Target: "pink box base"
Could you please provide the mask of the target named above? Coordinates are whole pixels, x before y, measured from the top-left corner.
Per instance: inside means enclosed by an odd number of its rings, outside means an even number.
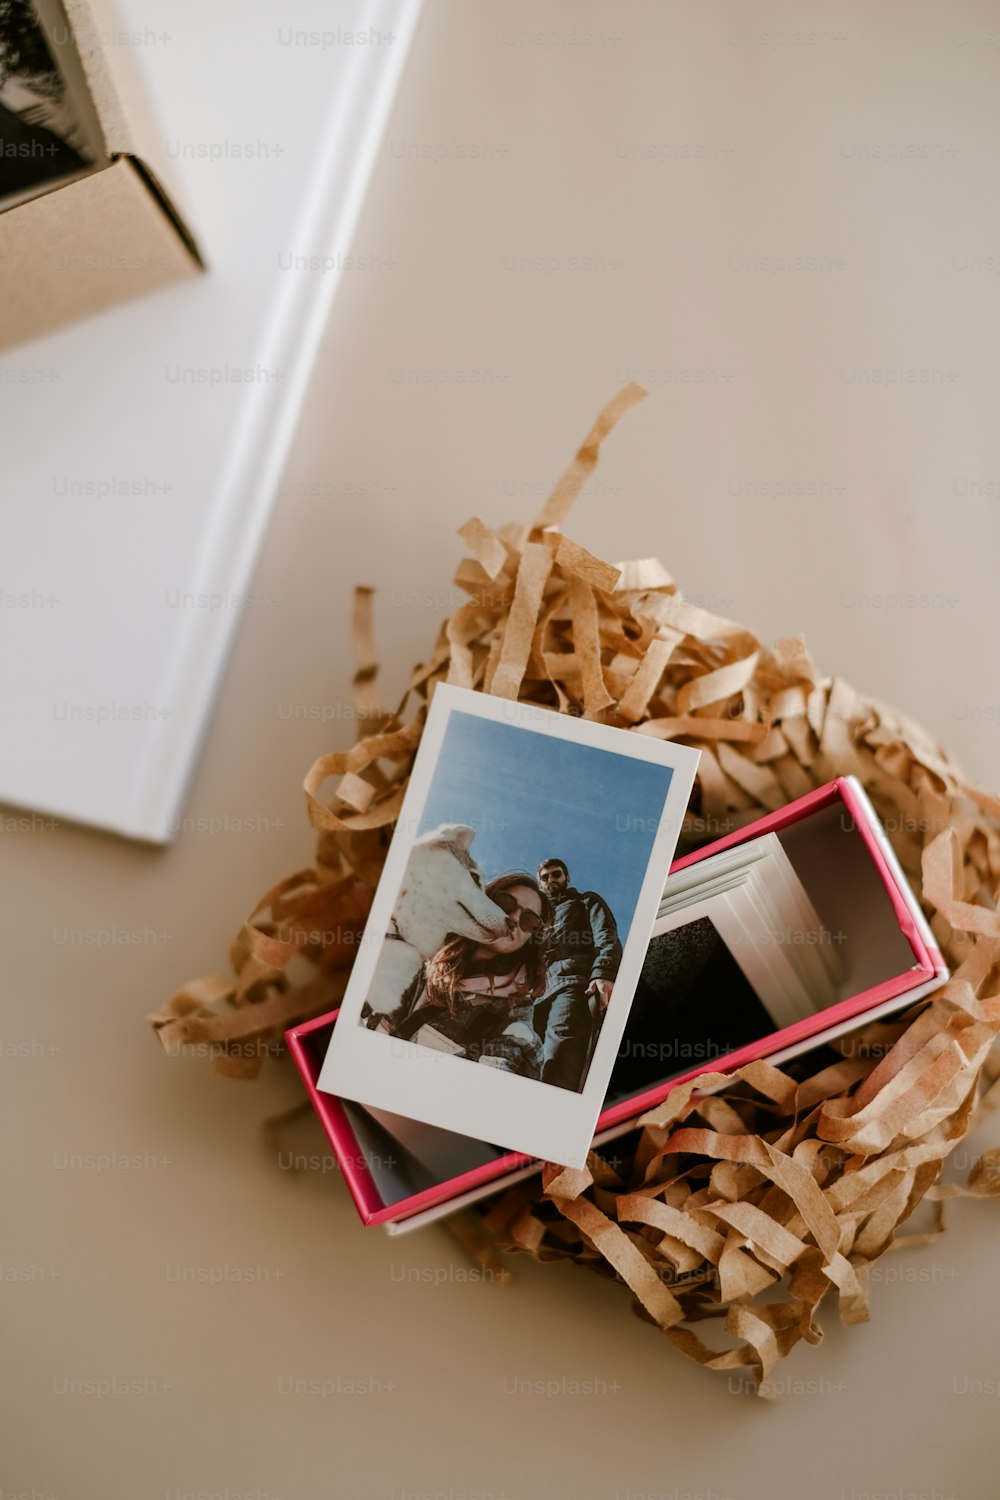
[[[776,832],[840,801],[863,840],[881,878],[914,961],[912,967],[794,1024],[730,1053],[708,1059],[643,1092],[616,1103],[600,1113],[595,1139],[626,1125],[660,1103],[673,1088],[706,1072],[731,1072],[751,1061],[780,1054],[787,1058],[850,1028],[851,1022],[904,1004],[908,995],[915,999],[946,977],[946,968],[881,829],[872,825],[867,799],[851,778],[840,778],[739,830],[674,861],[671,873],[684,869],[703,858],[769,832]],[[389,1205],[383,1203],[341,1101],[316,1087],[323,1057],[339,1011],[333,1011],[287,1031],[287,1044],[331,1144],[364,1224],[397,1223],[446,1203],[492,1187],[499,1190],[511,1174],[540,1163],[519,1153],[508,1153],[484,1165]]]

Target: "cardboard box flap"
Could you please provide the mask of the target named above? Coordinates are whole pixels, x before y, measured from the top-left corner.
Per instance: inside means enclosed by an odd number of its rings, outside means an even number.
[[[185,222],[183,195],[167,157],[165,139],[156,119],[131,46],[124,43],[127,30],[113,0],[63,0],[67,17],[95,107],[108,157],[132,156],[162,206],[174,222],[195,259],[201,260],[191,233]]]
[[[3,345],[34,337],[66,322],[196,274],[198,269],[181,238],[167,230],[159,204],[131,158],[121,158],[102,170],[91,172],[55,192],[39,195],[2,219],[3,287],[12,289],[5,306],[2,333]]]

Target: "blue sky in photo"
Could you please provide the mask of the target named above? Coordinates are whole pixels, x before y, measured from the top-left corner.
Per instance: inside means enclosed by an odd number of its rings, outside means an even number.
[[[477,831],[470,851],[487,881],[516,868],[534,873],[542,859],[559,857],[568,865],[571,885],[600,894],[610,904],[624,943],[672,777],[672,768],[455,710],[450,715],[416,836],[445,823],[465,823]]]

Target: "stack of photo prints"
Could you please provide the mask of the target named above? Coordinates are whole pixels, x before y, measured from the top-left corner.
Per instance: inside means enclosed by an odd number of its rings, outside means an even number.
[[[318,1081],[319,1090],[338,1096],[364,1139],[380,1136],[405,1158],[415,1180],[455,1175],[509,1152],[582,1166],[602,1109],[792,1024],[837,1001],[839,969],[835,935],[826,931],[776,833],[765,834],[669,873],[700,753],[687,747],[442,684],[436,691],[371,913]]]
[[[775,833],[768,833],[704,859],[668,878],[637,988],[619,1060],[612,1075],[612,1092],[625,1094],[660,1081],[661,1074],[647,1065],[676,1059],[677,1068],[724,1055],[835,1004],[843,971],[837,952],[838,933],[826,930]],[[711,1015],[696,1004],[698,995],[712,995]]]

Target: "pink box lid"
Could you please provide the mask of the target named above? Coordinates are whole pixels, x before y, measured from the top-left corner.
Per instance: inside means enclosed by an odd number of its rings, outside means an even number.
[[[870,823],[864,799],[850,778],[840,777],[748,825],[673,861],[671,874],[710,855],[784,827],[841,799],[846,806],[880,873],[902,931],[915,957],[913,967],[853,996],[728,1054],[705,1060],[664,1082],[607,1108],[598,1118],[598,1133],[638,1117],[662,1101],[677,1086],[707,1071],[732,1072],[745,1064],[806,1040],[836,1030],[840,1024],[908,993],[945,972],[942,957],[900,886],[901,874],[892,852]],[[331,1029],[340,1011],[335,1010],[289,1029],[285,1039],[328,1137],[357,1208],[366,1225],[401,1220],[495,1181],[499,1186],[505,1176],[532,1163],[534,1159],[515,1151],[388,1206],[383,1203],[340,1099],[316,1088],[321,1063],[311,1054],[316,1034]]]

